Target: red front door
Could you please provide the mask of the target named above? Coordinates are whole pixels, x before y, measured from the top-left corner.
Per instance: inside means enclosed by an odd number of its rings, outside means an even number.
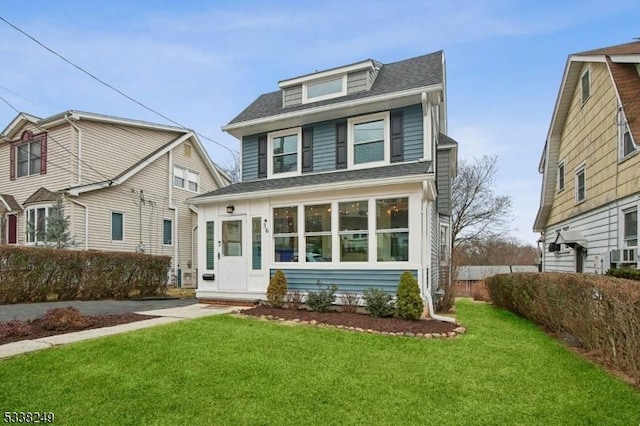
[[[7,239],[8,244],[17,244],[17,215],[8,215],[8,241]]]

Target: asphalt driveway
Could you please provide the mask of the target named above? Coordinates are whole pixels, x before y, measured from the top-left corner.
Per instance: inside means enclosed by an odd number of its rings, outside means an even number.
[[[16,319],[23,321],[34,319],[43,316],[46,311],[50,309],[71,306],[76,308],[84,315],[104,315],[135,312],[139,312],[180,307],[191,305],[198,303],[196,299],[161,299],[156,300],[149,299],[145,300],[112,300],[90,301],[75,301],[53,302],[22,304],[0,305],[0,322]]]

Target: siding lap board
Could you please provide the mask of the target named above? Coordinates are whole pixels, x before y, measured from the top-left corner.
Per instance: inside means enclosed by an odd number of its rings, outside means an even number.
[[[395,269],[381,270],[355,269],[345,270],[322,269],[281,269],[284,273],[287,279],[289,290],[310,291],[318,291],[317,280],[320,280],[323,286],[334,284],[338,286],[337,293],[354,292],[361,294],[365,290],[372,287],[381,289],[391,294],[395,295],[400,277],[407,269],[393,270]],[[413,275],[417,279],[417,270],[409,270]],[[270,269],[270,276],[273,276],[275,269]]]
[[[258,176],[258,137],[254,135],[254,136],[243,137],[242,148],[242,181],[256,180]]]

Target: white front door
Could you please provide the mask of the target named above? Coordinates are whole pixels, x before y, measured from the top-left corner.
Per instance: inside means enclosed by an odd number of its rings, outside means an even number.
[[[244,240],[245,236],[243,231],[244,225],[244,218],[237,218],[233,219],[221,220],[221,236],[219,268],[219,289],[224,290],[228,290],[245,291],[247,287],[246,282],[246,266],[245,247]]]

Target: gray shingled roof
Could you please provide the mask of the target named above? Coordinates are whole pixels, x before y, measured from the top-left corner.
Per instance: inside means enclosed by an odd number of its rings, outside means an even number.
[[[281,90],[261,95],[235,118],[228,123],[232,124],[257,119],[330,104],[337,104],[353,100],[381,95],[443,83],[442,79],[443,73],[443,51],[433,53],[389,64],[383,65],[378,74],[370,90],[328,100],[283,108]]]
[[[386,166],[357,170],[334,171],[327,173],[308,174],[289,178],[280,178],[241,182],[230,185],[196,197],[194,197],[195,200],[206,197],[227,195],[292,188],[297,188],[322,184],[384,178],[388,178],[419,175],[428,173],[432,162],[415,162],[411,163],[402,163]]]
[[[6,194],[0,194],[0,197],[2,197],[9,207],[11,212],[12,211],[21,211],[23,210],[19,203],[18,203],[12,195]]]
[[[447,135],[440,133],[439,132],[438,145],[459,145],[457,141]]]

